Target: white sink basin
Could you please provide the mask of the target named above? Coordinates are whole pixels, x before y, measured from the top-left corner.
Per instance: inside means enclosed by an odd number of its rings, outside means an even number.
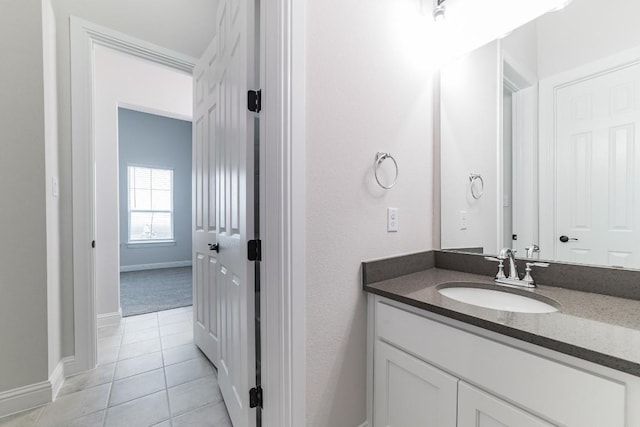
[[[537,294],[535,298],[509,292],[508,290],[503,291],[474,286],[465,286],[460,284],[442,285],[437,291],[444,296],[467,304],[503,311],[523,313],[551,313],[559,310],[552,304],[542,301],[542,297]]]

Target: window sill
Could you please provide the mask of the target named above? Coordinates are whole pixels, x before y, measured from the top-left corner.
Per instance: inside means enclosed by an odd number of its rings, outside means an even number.
[[[128,248],[142,248],[157,247],[161,247],[176,246],[176,240],[156,240],[154,241],[130,241],[126,244]]]

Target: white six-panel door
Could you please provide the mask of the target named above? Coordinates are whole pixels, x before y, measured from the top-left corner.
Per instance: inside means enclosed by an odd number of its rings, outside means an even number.
[[[633,65],[601,74],[558,89],[556,93],[556,178],[557,182],[556,205],[556,252],[558,260],[594,264],[640,268],[640,150],[637,133],[640,122],[640,65]],[[559,240],[564,235],[571,239],[567,243]]]
[[[249,390],[255,386],[255,337],[254,264],[247,259],[247,241],[254,239],[254,115],[247,110],[247,91],[255,88],[255,6],[252,0],[220,0],[216,23],[216,37],[199,62],[194,72],[194,211],[194,296],[195,342],[217,366],[219,385],[234,427],[248,427],[256,425],[256,412],[249,407]],[[218,252],[209,249],[209,244],[218,244]]]
[[[194,69],[194,92],[193,145],[193,258],[193,292],[194,342],[217,367],[219,363],[220,314],[220,293],[218,281],[218,253],[209,246],[218,243],[218,231],[217,210],[215,206],[218,187],[217,164],[217,154],[218,148],[214,136],[219,93],[213,79],[213,64],[217,51],[217,41],[215,37]]]

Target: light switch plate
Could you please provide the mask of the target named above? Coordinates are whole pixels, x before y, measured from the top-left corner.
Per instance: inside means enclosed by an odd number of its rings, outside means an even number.
[[[387,231],[390,232],[397,232],[398,230],[398,208],[393,208],[389,207],[387,211]]]
[[[465,211],[460,211],[460,217],[459,226],[460,230],[466,230],[467,228],[467,212]]]

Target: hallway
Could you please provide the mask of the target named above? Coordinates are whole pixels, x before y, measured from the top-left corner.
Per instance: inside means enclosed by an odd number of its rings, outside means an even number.
[[[120,325],[106,326],[98,329],[98,367],[91,371],[67,378],[55,402],[20,414],[0,419],[0,426],[7,427],[55,426],[60,427],[80,426],[85,427],[101,426],[144,427],[151,426],[166,427],[193,426],[232,427],[218,386],[216,371],[213,366],[193,343],[192,306],[157,312],[125,318]]]

